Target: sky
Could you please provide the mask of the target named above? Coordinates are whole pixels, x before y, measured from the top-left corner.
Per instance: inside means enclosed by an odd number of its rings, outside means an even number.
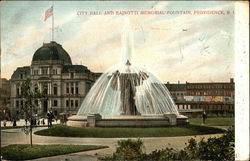
[[[92,72],[104,72],[112,66],[119,63],[121,58],[121,38],[124,28],[124,21],[125,17],[129,18],[132,31],[134,35],[134,52],[132,56],[133,63],[143,66],[160,78],[164,82],[177,83],[179,80],[181,83],[190,82],[228,82],[230,78],[234,78],[235,59],[234,46],[234,2],[212,1],[207,2],[203,1],[199,2],[195,1],[184,2],[160,1],[140,1],[136,2],[102,1],[85,2],[79,1],[68,2],[66,1],[54,1],[54,18],[55,34],[54,38],[56,42],[61,44],[66,51],[70,54],[73,64],[81,64],[87,66]],[[11,2],[1,2],[1,77],[9,79],[17,67],[30,66],[34,52],[44,43],[51,41],[51,28],[52,16],[44,22],[44,14],[47,9],[51,7],[52,2],[44,1],[33,2],[35,1]],[[113,14],[115,15],[104,15],[105,11],[111,11],[121,13],[121,11],[151,11],[160,11],[165,14],[149,14],[127,15]],[[226,14],[194,14],[201,11],[222,11]],[[190,11],[191,14],[178,14],[177,11]],[[93,11],[102,13],[100,15],[89,15]],[[80,11],[87,12],[87,15],[79,15]],[[169,11],[174,11],[175,13],[171,15]]]

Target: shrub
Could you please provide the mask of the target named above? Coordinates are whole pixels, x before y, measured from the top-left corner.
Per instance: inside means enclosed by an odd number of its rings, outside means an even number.
[[[111,156],[109,156],[98,158],[99,160],[108,161],[113,161],[117,160],[124,161],[130,160],[131,161],[156,161],[179,160],[184,161],[189,160],[204,160],[223,161],[223,160],[227,161],[234,160],[234,129],[230,128],[224,135],[218,138],[215,137],[207,139],[207,142],[203,139],[198,142],[194,138],[188,139],[188,143],[184,149],[178,151],[172,148],[167,148],[160,150],[155,150],[149,154],[143,153],[143,143],[140,139],[136,140],[130,140],[132,139],[118,141],[118,146],[115,153]]]

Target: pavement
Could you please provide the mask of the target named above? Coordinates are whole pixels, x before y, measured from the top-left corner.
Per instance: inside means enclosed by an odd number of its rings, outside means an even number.
[[[96,161],[98,157],[112,154],[116,150],[117,142],[118,140],[127,139],[129,138],[81,138],[65,137],[61,137],[41,136],[33,134],[33,144],[69,144],[92,145],[106,145],[110,148],[81,152],[73,153],[69,154],[43,158],[36,159],[34,160],[41,161],[81,161]],[[214,134],[212,135],[203,135],[191,136],[169,137],[150,137],[140,138],[143,140],[145,148],[144,150],[147,154],[157,149],[162,149],[166,147],[170,147],[179,150],[185,147],[185,143],[187,143],[190,138],[195,137],[197,141],[203,139],[201,138],[218,137],[222,134]],[[29,135],[25,135],[20,128],[18,129],[2,129],[1,136],[1,147],[6,146],[10,144],[29,144]],[[48,127],[34,127],[34,132],[38,130],[45,129]],[[131,139],[136,139],[135,137]]]
[[[16,121],[16,125],[19,126],[25,126],[26,124],[25,120],[23,119],[19,119],[21,120]],[[13,127],[13,121],[6,121],[6,127]],[[60,120],[59,120],[52,122],[52,124],[59,124],[60,122]],[[46,126],[48,123],[46,117],[44,120]],[[1,127],[4,127],[4,121],[1,121]],[[41,123],[43,119],[38,119],[37,122],[39,120],[40,121],[40,125],[43,125]],[[28,120],[27,125],[29,125],[29,121]]]

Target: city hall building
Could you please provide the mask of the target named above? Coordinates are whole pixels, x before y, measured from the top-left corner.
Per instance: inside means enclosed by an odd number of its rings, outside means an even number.
[[[94,73],[89,70],[86,66],[80,65],[73,65],[71,59],[70,55],[65,51],[61,45],[53,41],[49,43],[44,43],[40,48],[36,50],[33,56],[32,61],[30,66],[18,67],[14,72],[11,77],[10,81],[11,87],[11,111],[12,117],[19,117],[20,115],[21,109],[24,105],[24,99],[22,98],[21,83],[30,77],[34,90],[38,90],[43,91],[48,95],[48,98],[44,100],[34,100],[38,108],[36,112],[38,115],[43,116],[50,110],[52,110],[56,116],[60,113],[76,113],[80,106],[83,100],[87,93],[90,89],[93,84],[100,75],[100,73]]]

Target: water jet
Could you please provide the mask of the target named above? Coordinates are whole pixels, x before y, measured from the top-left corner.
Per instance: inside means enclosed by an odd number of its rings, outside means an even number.
[[[188,122],[187,117],[179,114],[175,104],[166,86],[158,78],[143,67],[141,67],[132,62],[131,56],[134,54],[133,39],[133,35],[129,24],[127,24],[123,33],[122,40],[122,52],[123,58],[120,64],[115,65],[101,75],[99,79],[95,83],[85,98],[77,114],[68,118],[67,125],[72,126],[108,127],[139,127],[162,126],[169,126],[183,124],[187,124]]]

